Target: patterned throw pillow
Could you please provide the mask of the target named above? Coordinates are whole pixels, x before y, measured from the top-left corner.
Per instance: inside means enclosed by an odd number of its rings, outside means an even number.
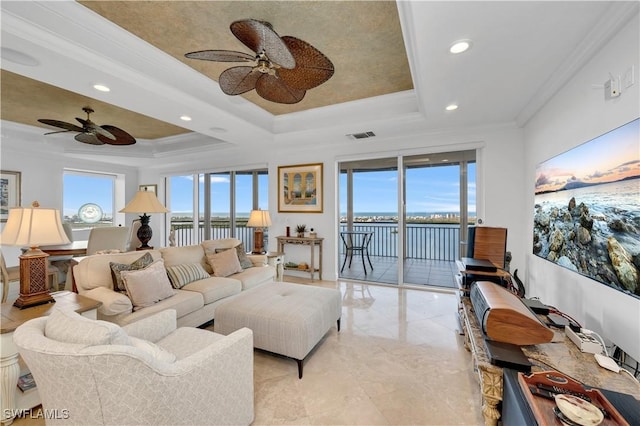
[[[225,250],[218,253],[211,253],[207,254],[207,260],[214,272],[214,276],[219,277],[226,277],[235,273],[243,271],[239,261],[235,250]]]
[[[167,267],[167,274],[172,285],[175,289],[179,289],[192,282],[203,279],[210,278],[210,275],[205,270],[201,264],[197,263],[190,264],[184,264]]]
[[[111,270],[113,285],[114,290],[120,292],[125,292],[126,289],[121,277],[121,271],[129,271],[142,269],[153,263],[153,258],[151,254],[147,252],[142,256],[130,264],[123,264],[112,262],[109,263]]]
[[[128,295],[132,302],[135,311],[152,305],[176,294],[172,287],[167,275],[163,260],[160,259],[143,269],[127,271],[122,271],[121,276],[125,286]]]
[[[235,247],[236,252],[242,269],[246,269],[252,267],[253,267],[253,262],[248,258],[244,248],[243,242],[239,244],[239,245]],[[227,248],[219,248],[214,251],[217,253],[231,249]]]

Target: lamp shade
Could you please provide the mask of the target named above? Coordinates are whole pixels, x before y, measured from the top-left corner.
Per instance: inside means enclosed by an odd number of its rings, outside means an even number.
[[[165,213],[170,211],[162,205],[157,198],[154,192],[144,191],[138,191],[133,199],[122,209],[118,212],[125,213]]]
[[[70,242],[66,234],[62,225],[60,213],[57,209],[45,208],[39,208],[36,202],[32,208],[10,208],[8,218],[5,227],[0,237],[1,244],[6,245],[35,247],[45,245],[50,245],[69,244]]]
[[[246,227],[256,227],[261,228],[268,227],[272,225],[270,217],[269,212],[265,210],[252,210],[248,221]]]

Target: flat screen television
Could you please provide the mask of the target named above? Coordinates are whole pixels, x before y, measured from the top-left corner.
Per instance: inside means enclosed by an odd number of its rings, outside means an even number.
[[[534,207],[533,254],[618,290],[640,299],[640,118],[628,123],[539,164],[536,169],[535,198]]]

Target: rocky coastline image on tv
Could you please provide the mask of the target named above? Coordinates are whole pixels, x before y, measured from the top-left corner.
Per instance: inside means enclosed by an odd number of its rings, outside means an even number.
[[[631,295],[640,298],[640,118],[624,125],[538,165],[536,172],[533,252],[538,256]]]

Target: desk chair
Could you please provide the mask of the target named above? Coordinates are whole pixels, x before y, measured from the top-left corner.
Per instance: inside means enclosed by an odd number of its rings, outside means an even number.
[[[354,252],[360,253],[365,274],[367,274],[367,271],[365,261],[365,255],[372,270],[373,266],[369,256],[368,248],[374,232],[364,231],[344,231],[339,233],[344,245],[345,257],[340,272],[343,272],[348,257],[349,260],[349,268],[351,268],[352,260]]]
[[[141,226],[141,222],[139,218],[132,221],[131,228],[128,239],[127,251],[134,251],[143,244],[141,242],[138,238],[137,233]]]
[[[7,267],[4,257],[0,250],[0,269],[2,284],[2,304],[8,300],[9,288],[11,282],[20,282],[20,267],[18,266]],[[47,275],[52,289],[54,291],[58,291],[58,268],[54,266],[49,266]]]
[[[97,227],[91,229],[88,240],[87,247],[87,255],[92,255],[104,250],[119,250],[121,253],[127,251],[129,235],[129,227]]]
[[[66,282],[66,276],[69,267],[69,263],[74,256],[68,255],[65,256],[50,256],[49,261],[50,265],[57,267],[59,272],[58,277],[58,282]],[[72,242],[74,241],[72,228],[69,223],[63,223],[62,226],[69,241]]]

